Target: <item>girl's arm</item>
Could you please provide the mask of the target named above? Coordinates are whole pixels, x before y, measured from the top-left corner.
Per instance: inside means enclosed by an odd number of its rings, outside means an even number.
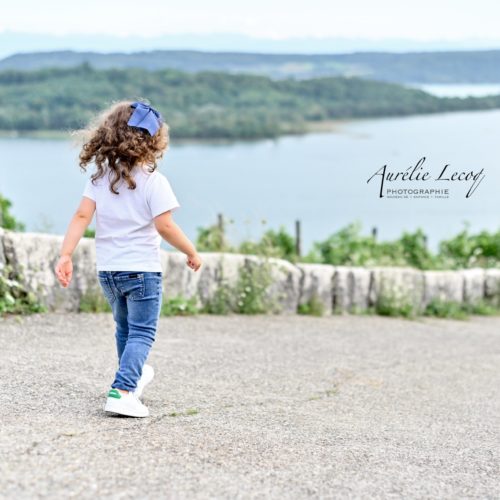
[[[88,226],[91,222],[95,212],[96,206],[96,202],[87,197],[82,197],[82,200],[69,225],[60,252],[60,257],[55,269],[56,276],[63,287],[67,287],[71,281],[72,277],[73,267],[71,258],[74,251]]]
[[[201,259],[198,254],[194,245],[187,237],[180,228],[174,221],[172,217],[171,211],[167,211],[154,218],[154,223],[157,230],[163,239],[183,253],[186,254],[187,258],[186,264],[196,272],[201,266]]]

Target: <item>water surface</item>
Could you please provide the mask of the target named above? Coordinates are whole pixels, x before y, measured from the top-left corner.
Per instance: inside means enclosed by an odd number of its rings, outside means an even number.
[[[235,221],[228,229],[232,241],[258,237],[263,229],[283,225],[292,233],[296,218],[302,221],[304,246],[307,251],[313,241],[324,239],[343,226],[355,220],[361,221],[366,232],[376,225],[381,239],[397,238],[404,231],[422,227],[429,236],[431,245],[435,246],[438,240],[452,236],[463,228],[463,221],[468,221],[475,232],[482,229],[497,230],[500,225],[500,110],[358,121],[344,124],[334,132],[285,137],[275,140],[228,143],[172,143],[159,168],[170,180],[181,204],[175,218],[191,238],[196,237],[196,228],[214,223],[219,212]],[[0,164],[0,192],[13,201],[13,213],[32,231],[45,231],[62,234],[79,202],[86,178],[77,165],[78,150],[69,141],[21,138],[1,138],[0,145],[3,160]],[[471,198],[465,197],[469,184],[448,184],[451,191],[448,199],[379,199],[377,185],[366,181],[376,170],[386,164],[393,170],[403,170],[413,165],[423,156],[427,157],[426,166],[435,173],[448,163],[453,171],[484,170],[485,178]]]

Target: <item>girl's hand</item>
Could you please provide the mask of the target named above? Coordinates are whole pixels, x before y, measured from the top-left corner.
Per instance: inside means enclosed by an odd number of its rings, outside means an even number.
[[[73,268],[71,257],[65,255],[61,256],[55,268],[55,273],[57,278],[62,286],[62,287],[66,288],[70,283],[72,278]]]
[[[187,260],[186,262],[187,266],[194,270],[196,272],[200,268],[202,263],[201,259],[197,253],[195,253],[195,254],[187,256]]]

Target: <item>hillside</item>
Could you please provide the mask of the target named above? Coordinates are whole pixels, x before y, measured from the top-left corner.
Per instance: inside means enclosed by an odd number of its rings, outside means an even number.
[[[68,68],[87,63],[98,69],[125,68],[140,68],[148,70],[173,69],[185,72],[216,71],[235,73],[257,74],[279,79],[291,77],[304,79],[331,76],[356,76],[370,79],[401,83],[500,83],[500,50],[480,51],[400,53],[384,53],[364,52],[348,54],[315,55],[287,54],[271,54],[161,50],[148,52],[106,54],[91,52],[76,52],[70,51],[26,53],[13,55],[0,61],[0,70],[32,70],[53,67]]]
[[[391,84],[354,78],[336,77],[305,80],[273,80],[266,77],[208,72],[192,74],[171,70],[149,71],[138,69],[95,70],[86,64],[75,68],[31,71],[0,71],[0,130],[32,131],[37,130],[65,130],[82,127],[92,115],[112,101],[126,98],[135,99],[147,97],[164,115],[171,126],[173,137],[196,138],[246,138],[273,137],[288,133],[306,132],[309,123],[345,118],[391,116],[464,110],[500,108],[500,96],[462,99],[434,97],[422,91]]]

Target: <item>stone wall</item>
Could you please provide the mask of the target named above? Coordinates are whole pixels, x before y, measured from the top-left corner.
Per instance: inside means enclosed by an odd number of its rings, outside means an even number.
[[[422,311],[432,300],[441,300],[472,304],[485,300],[500,306],[500,269],[470,269],[455,271],[422,271],[410,268],[384,267],[363,268],[302,263],[295,265],[281,259],[269,259],[272,281],[268,291],[268,296],[282,313],[295,313],[299,305],[315,300],[321,302],[326,313],[339,312],[358,312],[376,305],[381,299],[411,303],[416,311]],[[73,256],[74,272],[72,283],[67,289],[60,287],[53,272],[63,237],[54,235],[31,233],[20,233],[0,229],[0,270],[7,265],[15,269],[23,286],[36,295],[42,304],[52,311],[77,311],[82,296],[87,293],[100,293],[95,268],[95,248],[93,239],[83,238]],[[255,256],[235,254],[203,253],[204,266],[196,274],[186,266],[184,254],[162,250],[162,265],[164,273],[164,292],[166,299],[180,295],[187,298],[196,297],[199,306],[205,304],[212,299],[221,283],[231,287],[235,285],[242,268],[250,269],[261,264],[262,260]]]

